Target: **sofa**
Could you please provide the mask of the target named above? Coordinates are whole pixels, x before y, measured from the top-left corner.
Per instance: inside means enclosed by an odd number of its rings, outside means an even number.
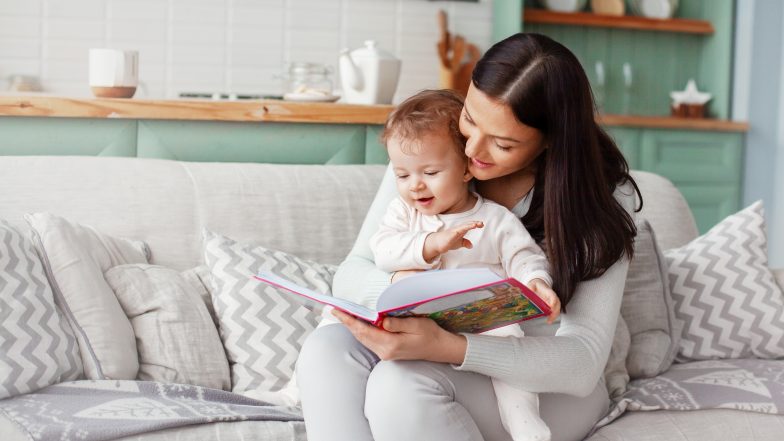
[[[205,265],[205,230],[229,237],[240,243],[252,243],[325,265],[336,265],[348,253],[385,170],[381,165],[293,165],[238,163],[196,163],[132,158],[59,157],[0,157],[0,218],[20,231],[30,232],[32,225],[24,214],[49,212],[75,223],[87,225],[108,236],[138,240],[149,264],[182,271]],[[712,440],[717,439],[784,440],[784,415],[728,409],[627,411],[591,434],[589,441],[622,440]],[[648,220],[662,249],[680,247],[698,237],[694,220],[684,199],[669,181],[652,173],[634,172],[646,203],[639,217]],[[125,436],[119,439],[151,440],[189,439],[266,439],[306,439],[303,422],[294,418],[289,421],[215,421],[208,424],[192,424]],[[0,410],[0,437],[5,441],[41,439],[40,427],[26,427],[23,420]],[[85,438],[76,431],[70,431],[63,439]],[[295,403],[282,402],[280,407],[296,411]]]

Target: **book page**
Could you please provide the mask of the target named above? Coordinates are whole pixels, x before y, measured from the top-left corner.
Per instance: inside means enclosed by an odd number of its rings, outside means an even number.
[[[289,292],[318,303],[330,305],[338,309],[365,320],[373,323],[377,320],[378,315],[375,311],[347,300],[315,292],[305,287],[296,284],[289,280],[269,272],[261,271],[253,278],[277,287]]]
[[[377,310],[382,312],[421,302],[430,299],[448,294],[467,290],[474,287],[485,285],[502,280],[502,278],[487,268],[464,268],[460,269],[426,271],[402,279],[389,286],[380,296],[377,303]],[[467,300],[463,298],[463,303]]]
[[[382,312],[382,315],[397,317],[424,317],[432,319],[441,327],[451,332],[459,332],[478,333],[547,315],[543,301],[517,281],[513,279],[508,279],[492,284],[445,296],[394,310]]]

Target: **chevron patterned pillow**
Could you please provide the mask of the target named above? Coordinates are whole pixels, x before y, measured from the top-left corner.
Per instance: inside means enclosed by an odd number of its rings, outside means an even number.
[[[52,290],[47,280],[44,269],[31,241],[4,221],[0,220],[0,399],[31,392],[52,384],[79,378],[83,374],[78,345],[71,328],[55,302]]]
[[[683,331],[677,358],[678,362],[724,358],[784,358],[784,296],[767,265],[767,242],[762,201],[758,201],[747,208],[726,218],[706,233],[683,247],[666,251],[670,287],[675,306],[676,319],[682,323]]]
[[[294,386],[290,384],[299,352],[306,337],[318,324],[320,313],[302,304],[295,296],[281,293],[278,289],[250,278],[261,270],[271,271],[318,292],[330,293],[332,280],[336,267],[304,260],[283,252],[268,249],[264,247],[239,243],[232,239],[204,230],[204,249],[205,261],[212,274],[212,299],[219,322],[220,335],[226,350],[231,372],[232,391],[275,404],[292,405],[291,392]]]

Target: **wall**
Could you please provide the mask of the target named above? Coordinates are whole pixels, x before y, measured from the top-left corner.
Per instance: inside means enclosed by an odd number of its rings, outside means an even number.
[[[784,178],[781,173],[784,168],[784,27],[784,4],[779,0],[737,0],[735,83],[733,117],[748,120],[752,129],[747,134],[743,204],[747,205],[761,198],[765,205],[769,239],[769,258],[771,267],[784,267]]]
[[[39,75],[47,92],[87,97],[87,54],[90,47],[134,48],[140,51],[140,78],[147,90],[138,92],[140,97],[175,97],[182,91],[253,93],[281,93],[281,82],[273,77],[284,71],[287,63],[294,61],[322,62],[337,67],[337,54],[342,47],[357,48],[367,39],[376,39],[380,46],[404,60],[396,102],[420,89],[438,87],[438,63],[435,47],[438,36],[436,11],[443,8],[449,12],[451,30],[465,36],[484,50],[490,45],[492,34],[492,2],[484,0],[477,3],[416,0],[0,0],[0,91],[8,87],[3,83],[10,74]]]

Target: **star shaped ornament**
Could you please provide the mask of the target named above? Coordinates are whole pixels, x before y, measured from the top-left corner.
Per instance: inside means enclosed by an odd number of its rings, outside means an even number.
[[[700,92],[697,88],[696,83],[694,79],[690,79],[687,84],[685,90],[681,91],[672,91],[670,94],[674,105],[685,104],[690,104],[703,105],[709,101],[712,97],[710,93]]]

